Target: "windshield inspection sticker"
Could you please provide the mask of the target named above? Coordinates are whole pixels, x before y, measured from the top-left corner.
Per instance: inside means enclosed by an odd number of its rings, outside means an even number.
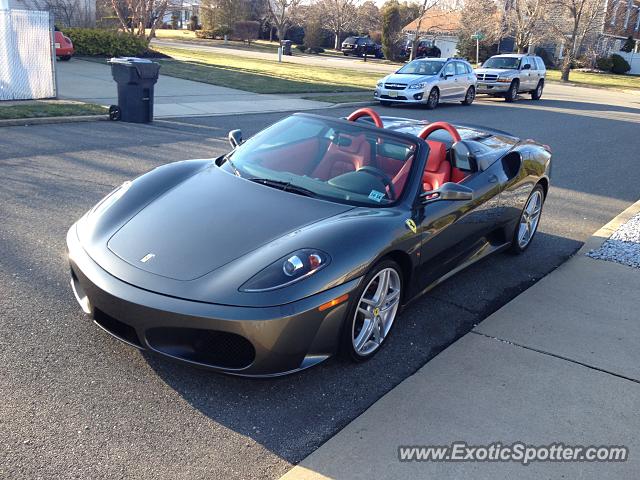
[[[369,195],[368,198],[377,202],[380,203],[383,198],[385,197],[385,193],[377,191],[378,190],[372,190]]]

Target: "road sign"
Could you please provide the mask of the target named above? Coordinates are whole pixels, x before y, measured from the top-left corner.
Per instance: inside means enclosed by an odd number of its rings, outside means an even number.
[[[471,36],[471,37],[473,40],[477,40],[479,41],[484,39],[485,37],[484,33],[480,32],[476,32],[476,33]]]

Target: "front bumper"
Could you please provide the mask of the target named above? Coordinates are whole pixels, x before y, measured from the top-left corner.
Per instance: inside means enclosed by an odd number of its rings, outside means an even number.
[[[374,100],[404,103],[416,103],[418,104],[425,103],[427,99],[427,94],[422,90],[411,90],[407,89],[401,90],[392,90],[379,87],[374,90]]]
[[[508,91],[511,83],[497,82],[486,82],[478,81],[476,87],[476,92],[480,94],[493,94],[504,93]]]
[[[78,301],[85,312],[102,328],[115,337],[142,350],[151,350],[184,362],[207,367],[222,372],[247,376],[276,376],[294,372],[317,364],[337,351],[343,322],[348,310],[348,301],[322,311],[317,307],[345,294],[351,294],[358,286],[360,278],[305,299],[281,306],[262,308],[220,305],[175,298],[141,289],[113,277],[92,260],[80,245],[74,224],[66,235],[71,274],[71,286]]]

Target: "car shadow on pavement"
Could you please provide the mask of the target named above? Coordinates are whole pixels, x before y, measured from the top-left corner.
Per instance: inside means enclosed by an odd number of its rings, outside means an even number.
[[[521,255],[499,254],[480,262],[445,282],[407,307],[397,319],[397,324],[385,348],[368,363],[356,364],[341,358],[333,358],[318,366],[289,376],[266,379],[240,378],[183,365],[150,352],[142,352],[143,357],[163,381],[177,392],[191,405],[213,421],[254,440],[283,459],[293,463],[300,461],[391,389],[486,317],[560,264],[580,246],[580,242],[539,232],[528,253]],[[542,259],[533,252],[537,250],[553,252]]]

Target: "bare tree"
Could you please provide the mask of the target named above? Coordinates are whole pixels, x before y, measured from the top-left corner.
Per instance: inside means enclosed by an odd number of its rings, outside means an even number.
[[[356,24],[356,0],[317,0],[317,6],[323,13],[324,25],[333,33],[335,38],[334,45],[334,50],[339,50],[340,46],[342,33]]]
[[[137,36],[149,39],[153,37],[157,26],[161,21],[169,6],[169,0],[111,0],[112,7],[121,23],[123,30]],[[145,29],[150,26],[149,36],[147,35]]]
[[[276,28],[278,37],[281,43],[284,38],[287,29],[291,24],[295,16],[297,8],[298,8],[302,0],[268,0],[268,7],[271,20],[274,27]]]
[[[418,13],[416,28],[416,32],[412,42],[410,56],[410,60],[414,60],[416,53],[422,24],[424,16],[428,13],[428,11],[434,8],[438,5],[439,0],[424,0],[420,5]]]
[[[505,34],[504,25],[504,11],[498,7],[497,3],[493,0],[474,0],[466,2],[460,11],[460,25],[457,35],[459,40],[457,45],[458,51],[461,55],[469,59],[475,58],[476,53],[480,53],[482,57],[486,57],[488,54],[496,52],[490,52],[491,46],[498,42]],[[473,40],[473,36],[478,33],[482,34],[482,40]],[[477,47],[480,52],[476,52]]]
[[[558,13],[547,19],[546,24],[554,36],[561,41],[564,48],[564,56],[561,74],[561,78],[564,82],[569,80],[571,66],[578,54],[582,49],[585,39],[594,34],[600,25],[601,17],[601,2],[597,0],[551,0],[551,7]]]
[[[512,0],[511,4],[507,6],[505,18],[508,27],[513,32],[518,53],[523,53],[532,45],[540,41],[548,35],[548,31],[543,27],[544,17],[551,0]]]
[[[364,2],[357,7],[355,27],[360,33],[369,33],[381,30],[381,17],[380,10],[374,1],[369,0]]]
[[[31,3],[35,9],[53,12],[56,23],[66,27],[88,27],[92,25],[93,21],[91,13],[86,3],[80,0],[33,0]]]

